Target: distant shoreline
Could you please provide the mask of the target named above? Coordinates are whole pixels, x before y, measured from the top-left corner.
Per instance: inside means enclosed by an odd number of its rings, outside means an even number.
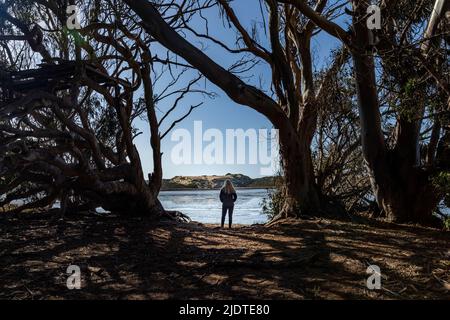
[[[159,191],[218,191],[222,189],[220,188],[171,188],[167,189],[162,189]],[[241,189],[249,190],[253,189],[258,190],[263,189],[265,190],[270,189],[274,189],[274,187],[273,186],[270,186],[266,187],[235,187],[236,190],[243,190]]]
[[[216,175],[188,176],[176,176],[170,179],[163,179],[162,183],[161,190],[219,190],[223,185],[226,180],[230,180],[236,188],[257,189],[263,189],[272,188],[280,184],[280,177],[275,177],[271,176],[258,178],[252,178],[243,174],[236,174],[228,173],[222,176]]]

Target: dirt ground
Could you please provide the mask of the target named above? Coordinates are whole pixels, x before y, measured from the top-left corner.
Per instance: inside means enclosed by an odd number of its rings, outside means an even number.
[[[130,219],[92,216],[70,217],[60,221],[48,213],[14,215],[0,215],[0,299],[247,299],[450,299],[450,234],[431,229],[377,222],[363,223],[318,219],[286,222],[271,228],[260,226],[239,226],[231,230],[221,230],[217,226],[194,223],[155,222],[137,218]],[[366,286],[366,269],[372,263],[382,268],[382,290],[368,290]],[[66,268],[71,264],[79,265],[82,275],[82,289],[68,290]]]

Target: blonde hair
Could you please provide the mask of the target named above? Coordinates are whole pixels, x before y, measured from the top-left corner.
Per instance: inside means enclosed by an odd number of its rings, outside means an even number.
[[[227,194],[235,193],[235,190],[233,185],[231,181],[231,180],[228,179],[224,181],[223,189],[224,189]]]

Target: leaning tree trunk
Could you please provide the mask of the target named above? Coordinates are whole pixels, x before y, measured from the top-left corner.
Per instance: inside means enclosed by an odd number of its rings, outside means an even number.
[[[150,2],[131,0],[124,0],[136,13],[143,20],[142,24],[143,28],[165,47],[183,58],[203,74],[209,80],[227,93],[230,98],[237,103],[248,106],[267,117],[279,131],[281,157],[285,181],[284,202],[280,216],[286,217],[291,216],[298,216],[302,214],[317,214],[321,204],[319,193],[315,184],[310,147],[311,139],[302,134],[298,134],[296,127],[298,123],[292,120],[275,101],[256,88],[247,84],[230,72],[226,70],[181,36],[162,18],[158,11]]]

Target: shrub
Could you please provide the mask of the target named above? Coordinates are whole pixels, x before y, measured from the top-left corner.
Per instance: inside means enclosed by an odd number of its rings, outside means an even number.
[[[280,213],[282,204],[283,204],[283,196],[281,188],[277,188],[273,189],[267,189],[267,196],[263,199],[261,203],[262,211],[269,219],[270,220],[272,219]]]

